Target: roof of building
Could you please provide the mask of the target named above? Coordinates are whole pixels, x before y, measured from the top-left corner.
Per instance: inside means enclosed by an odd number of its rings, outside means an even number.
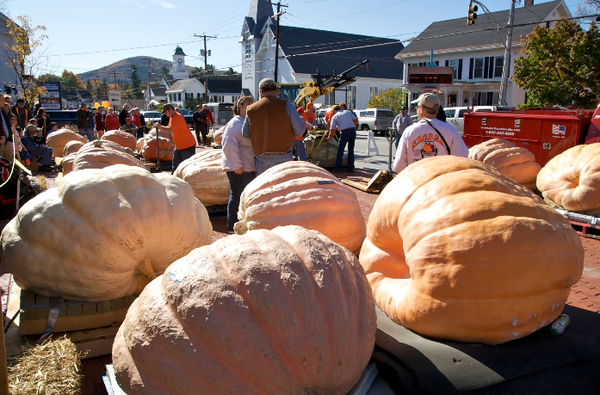
[[[186,54],[184,53],[182,48],[178,46],[177,46],[175,50],[174,56],[175,55],[181,55],[186,56]]]
[[[152,84],[150,87],[154,95],[159,96],[164,96],[166,93],[167,88],[163,85],[159,84]]]
[[[287,58],[296,73],[316,74],[318,70],[321,75],[330,75],[334,72],[338,74],[366,59],[370,60],[368,66],[360,68],[348,74],[352,76],[395,79],[401,79],[403,72],[403,64],[393,57],[403,48],[403,44],[398,40],[304,28],[280,26],[279,43]]]
[[[208,91],[212,94],[240,94],[242,90],[242,81],[239,76],[234,78],[208,77]],[[199,78],[200,83],[204,85],[204,78]]]
[[[273,16],[273,12],[272,3],[268,0],[252,0],[250,8],[248,15],[245,19],[245,21],[251,34],[256,38],[261,38],[262,34],[261,30],[262,30],[265,24],[270,17]]]
[[[167,85],[170,87],[177,81],[171,74],[163,74],[163,77]]]
[[[503,46],[506,39],[506,34],[500,30],[496,32],[491,25],[496,26],[496,21],[503,26],[507,23],[509,16],[509,9],[488,14],[481,12],[473,25],[466,25],[466,17],[455,19],[435,22],[430,25],[397,55],[399,58],[411,55],[420,55],[428,53],[432,50],[439,51],[454,49],[480,47],[478,48]],[[558,0],[530,6],[516,8],[514,14],[513,42],[519,41],[521,36],[532,32],[536,23],[540,23],[552,13],[564,1]]]
[[[178,80],[166,90],[166,93],[181,92],[185,90],[189,85],[195,82],[199,82],[197,78],[187,78],[189,79],[184,79]]]

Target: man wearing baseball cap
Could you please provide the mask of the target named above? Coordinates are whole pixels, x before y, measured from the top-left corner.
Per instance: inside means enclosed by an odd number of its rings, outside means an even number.
[[[167,126],[164,126],[157,122],[153,125],[157,130],[171,133],[172,139],[175,146],[172,162],[172,175],[175,171],[180,163],[194,155],[195,151],[196,141],[183,116],[178,112],[173,104],[168,103],[163,106],[163,114],[169,118],[169,122]]]
[[[401,136],[393,166],[393,170],[398,173],[411,164],[422,159],[443,155],[454,155],[464,157],[468,157],[468,149],[461,137],[453,126],[437,119],[436,116],[440,108],[440,99],[434,94],[430,93],[426,93],[419,96],[417,103],[417,115],[420,121],[407,128]]]
[[[243,136],[251,139],[255,155],[256,173],[258,175],[277,164],[293,160],[292,149],[295,136],[302,136],[305,130],[305,123],[298,113],[294,105],[289,101],[277,96],[277,86],[274,80],[266,78],[259,83],[259,91],[261,99],[248,107],[246,118],[243,125]]]

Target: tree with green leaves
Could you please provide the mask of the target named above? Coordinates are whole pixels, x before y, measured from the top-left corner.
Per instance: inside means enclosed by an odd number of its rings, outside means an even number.
[[[10,19],[7,20],[8,35],[12,38],[13,44],[4,43],[8,61],[6,65],[14,70],[16,74],[20,88],[21,97],[25,100],[27,106],[31,107],[34,103],[45,90],[40,86],[39,81],[36,77],[41,66],[41,55],[40,48],[44,39],[49,38],[41,32],[46,30],[45,26],[40,25],[34,26],[31,19],[26,16],[17,16],[18,23]]]
[[[44,74],[39,77],[40,82],[61,82],[61,77],[53,74],[47,73],[48,74]]]
[[[65,69],[62,73],[61,79],[62,89],[85,89],[84,85],[80,78],[74,73]]]
[[[383,91],[379,96],[372,97],[368,102],[368,108],[387,108],[393,110],[395,114],[398,114],[405,105],[406,107],[406,91],[401,88],[394,88]]]
[[[142,99],[143,95],[141,89],[141,80],[138,75],[137,73],[138,71],[138,67],[132,64],[130,66],[131,94],[132,99]]]
[[[561,20],[557,22],[553,28],[537,26],[532,33],[522,38],[522,55],[515,60],[512,79],[519,87],[527,92],[527,106],[573,105],[584,108],[593,108],[597,107],[600,91],[600,33],[596,24],[592,23],[588,31],[584,31],[577,22]]]
[[[96,87],[95,95],[97,99],[102,100],[108,100],[109,88],[108,84],[105,80],[101,80],[103,81]]]
[[[224,72],[224,75],[228,76],[232,76],[238,74],[232,67],[229,67],[227,71]]]

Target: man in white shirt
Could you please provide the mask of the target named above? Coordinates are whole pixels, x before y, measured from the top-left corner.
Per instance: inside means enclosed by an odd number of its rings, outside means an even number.
[[[422,159],[443,155],[453,155],[463,157],[468,157],[468,149],[461,137],[453,126],[447,123],[440,121],[436,117],[440,107],[440,101],[438,97],[431,93],[426,93],[419,96],[417,103],[417,114],[420,121],[407,128],[401,136],[393,166],[393,170],[398,173],[411,164]]]
[[[355,172],[354,157],[354,149],[356,137],[356,125],[358,124],[358,120],[352,111],[348,111],[346,103],[343,102],[339,104],[340,110],[332,117],[330,127],[330,132],[327,138],[328,141],[335,133],[338,128],[341,132],[338,144],[338,150],[336,160],[335,169],[331,172],[336,173],[342,172],[343,155],[347,143],[348,146],[348,172]]]

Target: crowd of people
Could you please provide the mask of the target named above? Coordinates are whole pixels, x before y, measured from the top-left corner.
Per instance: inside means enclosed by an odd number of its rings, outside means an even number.
[[[273,79],[264,78],[259,85],[260,98],[255,102],[251,96],[243,96],[233,104],[234,117],[225,125],[222,143],[222,168],[226,173],[229,181],[231,192],[227,210],[227,228],[230,233],[237,219],[237,212],[242,191],[254,178],[277,164],[294,160],[307,160],[304,138],[307,132],[321,125],[316,119],[313,103],[297,108],[287,99],[278,97],[277,85]],[[439,98],[435,94],[422,94],[414,103],[419,121],[414,123],[406,106],[393,121],[396,153],[392,168],[397,174],[412,163],[431,156],[446,155],[468,156],[468,149],[457,131],[439,117],[442,110]],[[52,148],[46,146],[46,137],[59,127],[52,121],[43,106],[33,113],[26,107],[23,99],[18,99],[13,107],[11,96],[0,94],[0,155],[10,159],[16,158],[27,165],[35,158],[40,162],[39,171],[53,171]],[[175,105],[168,103],[163,106],[163,118],[153,126],[158,130],[171,133],[175,148],[172,163],[172,172],[176,170],[180,163],[194,155],[196,145],[209,145],[208,127],[214,126],[214,120],[211,112],[206,105],[197,106],[192,118],[195,132],[195,137],[183,116]],[[139,108],[132,108],[126,103],[118,114],[111,108],[105,109],[100,105],[94,114],[82,103],[77,113],[77,126],[79,133],[91,142],[96,134],[99,138],[107,131],[119,129],[139,138],[147,131],[145,119]],[[342,172],[344,152],[348,148],[347,171],[355,172],[355,159],[354,152],[358,119],[342,101],[325,113],[323,125],[327,127],[325,139],[330,141],[335,135],[339,144],[333,173]]]

